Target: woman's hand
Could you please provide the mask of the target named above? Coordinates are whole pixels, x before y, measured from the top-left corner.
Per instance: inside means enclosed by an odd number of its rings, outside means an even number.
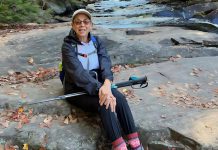
[[[104,104],[107,110],[109,107],[110,106],[112,112],[115,112],[116,106],[116,99],[112,94],[108,96]]]
[[[103,103],[106,107],[107,110],[109,106],[111,107],[111,111],[114,112],[115,112],[116,103],[116,99],[113,95],[111,91],[111,84],[110,80],[106,79],[104,83],[100,89],[99,90],[99,102],[102,107]]]

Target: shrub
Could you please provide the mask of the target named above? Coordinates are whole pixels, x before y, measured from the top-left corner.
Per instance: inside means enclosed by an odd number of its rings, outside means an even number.
[[[53,13],[49,10],[45,11],[42,10],[35,0],[1,0],[0,5],[0,22],[3,23],[28,23],[30,22],[43,23],[47,20],[51,18],[51,13]]]

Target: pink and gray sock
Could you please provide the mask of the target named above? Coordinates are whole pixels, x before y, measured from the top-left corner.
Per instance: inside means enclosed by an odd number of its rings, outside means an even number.
[[[117,139],[113,142],[112,141],[113,150],[128,150],[125,142],[123,138],[121,137]]]
[[[135,133],[130,133],[132,134],[127,135],[128,141],[129,144],[132,149],[135,149],[141,146],[141,145],[138,134],[137,132],[133,132]]]

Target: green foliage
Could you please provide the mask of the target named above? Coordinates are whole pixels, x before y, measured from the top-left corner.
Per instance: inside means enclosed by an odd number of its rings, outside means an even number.
[[[82,6],[85,1],[86,0],[70,0],[68,1],[72,4],[70,5],[78,6]]]
[[[51,18],[51,12],[50,10],[46,11],[41,10],[40,6],[39,6],[35,0],[0,0],[0,23],[27,23],[32,22],[43,23],[47,20]]]

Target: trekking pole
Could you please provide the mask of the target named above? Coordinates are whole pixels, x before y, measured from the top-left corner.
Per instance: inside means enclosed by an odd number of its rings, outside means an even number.
[[[145,76],[141,78],[139,78],[135,76],[131,76],[128,81],[116,83],[111,85],[111,88],[119,88],[123,87],[136,85],[140,84],[140,87],[138,88],[144,88],[148,86],[147,77]],[[78,92],[74,93],[63,95],[53,98],[45,99],[40,101],[34,102],[26,103],[26,105],[31,105],[41,103],[53,101],[58,100],[63,100],[70,97],[73,97],[88,94],[85,92]]]

